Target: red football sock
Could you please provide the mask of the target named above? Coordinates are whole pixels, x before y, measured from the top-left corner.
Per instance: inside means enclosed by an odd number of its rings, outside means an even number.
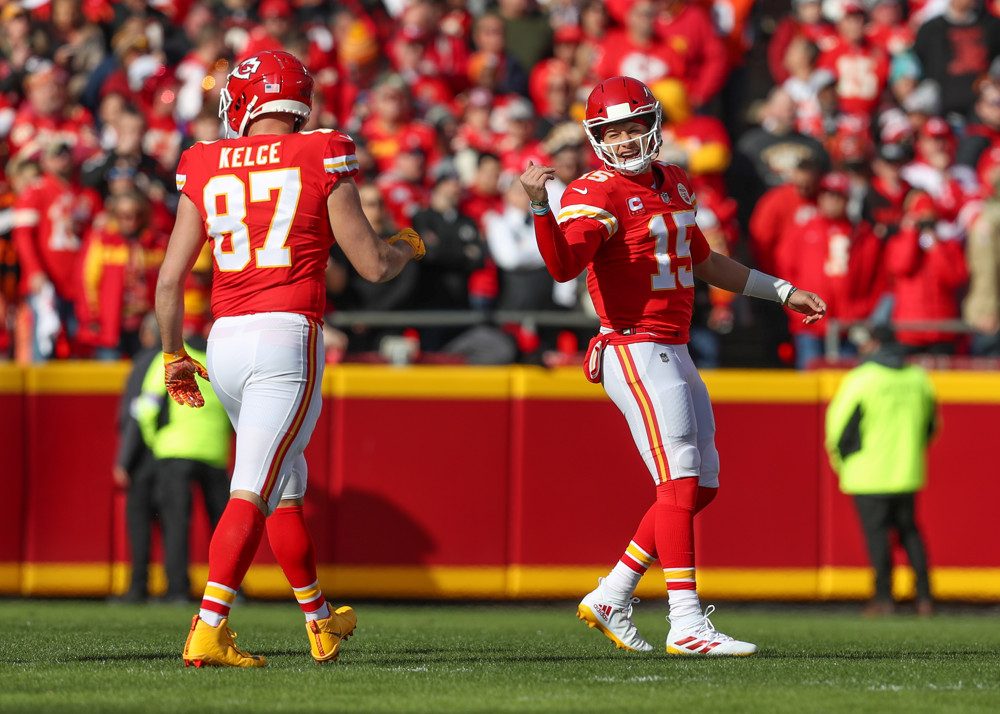
[[[227,617],[238,590],[254,558],[264,530],[265,516],[255,504],[241,498],[232,498],[228,503],[213,534],[209,549],[209,575],[200,610],[205,614],[214,613],[221,618]]]
[[[307,617],[311,614],[328,615],[328,608],[318,581],[314,545],[304,519],[302,506],[278,507],[267,521],[267,534],[271,548],[293,590],[298,603]]]
[[[645,573],[657,556],[655,532],[657,506],[655,502],[647,511],[640,523],[627,549],[620,562],[639,574]]]
[[[665,574],[668,591],[675,590],[695,590],[694,569],[695,565],[693,520],[698,491],[698,478],[680,478],[661,483],[657,488],[655,535],[657,553]]]

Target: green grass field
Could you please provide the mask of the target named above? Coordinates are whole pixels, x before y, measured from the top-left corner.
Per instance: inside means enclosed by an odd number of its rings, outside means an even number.
[[[995,608],[954,608],[927,620],[904,615],[876,620],[860,619],[857,607],[722,605],[713,620],[720,630],[757,643],[762,652],[750,658],[676,658],[659,651],[649,656],[615,650],[610,642],[575,618],[575,603],[481,605],[356,603],[360,625],[336,664],[318,667],[311,659],[300,613],[294,604],[251,603],[237,607],[230,623],[244,648],[270,658],[265,669],[184,669],[180,653],[194,607],[164,605],[128,606],[85,601],[5,600],[0,601],[0,711],[33,714],[49,712],[238,712],[688,712],[936,712],[1000,712],[1000,618]],[[661,647],[667,631],[662,602],[643,602],[634,616],[641,633]]]

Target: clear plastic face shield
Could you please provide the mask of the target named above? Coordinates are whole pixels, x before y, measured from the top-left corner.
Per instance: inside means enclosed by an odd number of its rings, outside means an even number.
[[[624,175],[634,175],[643,173],[648,170],[652,162],[658,155],[662,142],[660,110],[658,102],[654,110],[608,121],[590,123],[587,127],[587,135],[595,152],[608,168]],[[642,135],[621,140],[609,142],[598,140],[597,135],[603,137],[605,126],[630,121],[639,121],[645,124],[651,120],[651,125],[648,131]],[[634,153],[630,150],[633,145],[639,150]]]

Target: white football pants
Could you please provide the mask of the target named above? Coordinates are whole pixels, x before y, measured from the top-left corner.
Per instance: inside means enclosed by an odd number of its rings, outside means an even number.
[[[691,358],[686,345],[673,345],[650,342],[638,342],[633,344],[609,345],[603,352],[603,384],[607,393],[625,416],[638,449],[657,485],[670,479],[698,477],[700,486],[718,488],[719,458],[715,443],[715,422],[707,389]]]
[[[214,323],[208,340],[207,365],[213,387],[223,404],[236,432],[236,457],[230,490],[245,490],[260,495],[271,513],[280,500],[303,498],[307,484],[307,468],[303,453],[315,426],[322,407],[321,386],[324,363],[321,326],[298,314],[276,312],[221,318]]]

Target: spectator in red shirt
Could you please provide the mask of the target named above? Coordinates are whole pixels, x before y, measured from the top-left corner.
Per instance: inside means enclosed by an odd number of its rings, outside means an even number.
[[[819,184],[816,215],[799,230],[789,233],[782,242],[776,266],[796,280],[823,286],[824,294],[828,296],[828,316],[847,321],[864,319],[870,315],[882,293],[884,280],[880,257],[881,243],[866,224],[852,222],[847,215],[847,204],[850,193],[850,182],[845,173],[831,172],[823,177]],[[824,354],[826,329],[803,324],[801,319],[794,319],[789,311],[789,329],[794,339],[797,369],[807,369],[811,362]],[[842,342],[841,354],[849,353],[852,347]]]
[[[767,46],[767,60],[771,76],[777,85],[783,82],[789,77],[789,72],[784,63],[787,48],[794,37],[801,35],[818,47],[821,53],[828,50],[835,44],[837,36],[835,30],[824,17],[820,0],[792,0],[792,14],[784,17],[780,20]]]
[[[491,125],[491,116],[495,99],[490,91],[481,87],[477,87],[470,90],[466,98],[463,114],[451,147],[452,151],[457,154],[467,150],[471,150],[478,153],[495,151],[497,136]]]
[[[569,119],[574,99],[575,92],[582,79],[574,64],[576,52],[581,35],[577,25],[558,29],[554,36],[555,55],[537,64],[531,71],[529,82],[530,97],[538,113],[541,126],[539,134],[544,136],[555,126]]]
[[[960,315],[959,292],[970,280],[962,242],[939,232],[940,218],[933,199],[924,192],[914,191],[908,196],[901,230],[886,246],[886,267],[893,282],[894,306],[892,317],[893,323],[956,320]],[[908,329],[901,324],[897,329],[897,339],[913,353],[948,355],[956,353],[960,335],[940,329]]]
[[[585,37],[580,25],[575,22],[557,27],[553,35],[553,57],[546,61],[559,60],[568,67],[569,81],[574,91],[585,83],[590,72],[589,57],[583,46]],[[537,66],[532,71],[532,75],[537,71]]]
[[[414,109],[409,89],[402,77],[394,74],[381,78],[371,92],[370,107],[371,113],[361,126],[360,133],[374,158],[379,172],[387,172],[392,169],[396,156],[403,150],[418,149],[423,151],[429,162],[433,163],[436,140],[433,128],[421,121],[414,118]],[[409,225],[404,221],[399,225]]]
[[[685,80],[683,59],[655,33],[656,5],[650,0],[638,0],[629,6],[625,16],[624,27],[609,30],[602,43],[603,50],[600,63],[596,69],[596,74],[602,79],[615,76],[632,76],[649,86],[666,77],[675,77]]]
[[[19,196],[38,178],[40,169],[36,161],[14,158],[7,163],[5,170],[5,180],[0,183],[0,223],[3,227],[0,231],[0,359],[7,359],[13,355],[15,318],[20,304],[19,291],[19,267],[16,247],[13,242],[12,230],[16,204]]]
[[[876,235],[883,240],[891,238],[898,230],[902,219],[904,200],[911,187],[902,179],[901,170],[907,158],[907,150],[901,144],[887,143],[879,147],[877,156],[872,161],[873,176],[862,200],[862,217],[871,224]]]
[[[399,30],[395,36],[407,36],[419,39],[419,63],[421,75],[440,78],[453,94],[460,92],[468,86],[467,70],[470,54],[468,43],[471,26],[471,16],[464,7],[447,9],[444,3],[427,0],[409,0],[398,20]],[[390,43],[389,54],[394,52]]]
[[[142,319],[153,309],[156,276],[166,248],[167,235],[151,228],[149,202],[140,192],[132,192],[112,197],[108,202],[109,216],[105,224],[89,233],[82,250],[81,271],[81,294],[77,302],[77,314],[80,324],[79,338],[81,343],[95,347],[95,358],[112,360],[130,357],[141,348],[139,334]]]
[[[667,0],[659,3],[659,12],[656,17],[655,26],[656,36],[662,39],[680,59],[679,75],[686,87],[692,107],[698,109],[705,105],[723,88],[730,71],[727,48],[715,28],[707,11],[689,0]]]
[[[147,128],[142,140],[143,151],[157,161],[162,171],[168,173],[176,166],[180,153],[183,136],[175,118],[175,113],[180,85],[172,70],[162,65],[159,71],[146,80],[141,94],[143,113],[147,121]]]
[[[814,159],[806,159],[799,162],[793,170],[789,181],[766,191],[755,204],[749,222],[750,248],[757,268],[770,274],[777,271],[776,256],[786,235],[792,232],[800,232],[803,226],[816,215],[817,207],[817,194],[819,181],[823,172],[821,162]]]
[[[318,119],[321,126],[347,128],[351,131],[367,118],[368,106],[358,102],[363,92],[374,86],[380,73],[387,65],[387,60],[381,53],[380,45],[374,28],[366,20],[349,18],[347,26],[339,31],[336,43],[336,62],[334,67],[320,72],[317,76],[316,96],[314,100],[314,108],[318,103],[321,107]]]
[[[20,196],[15,206],[13,238],[21,268],[21,291],[31,312],[32,319],[31,344],[17,349],[24,360],[37,361],[69,356],[71,344],[75,341],[78,325],[74,310],[77,294],[77,276],[81,242],[102,204],[98,193],[79,184],[74,177],[75,170],[71,149],[67,144],[52,143],[42,153],[42,177]]]
[[[888,80],[889,68],[888,57],[880,50],[869,45],[865,36],[865,9],[858,1],[850,0],[843,5],[843,14],[836,24],[838,39],[834,46],[821,52],[818,65],[834,73],[837,79],[836,89],[840,110],[843,114],[856,116],[869,123]]]
[[[894,56],[911,49],[915,40],[915,30],[903,19],[903,9],[901,0],[875,0],[870,5],[870,20],[865,32],[867,40],[872,47],[879,49],[887,55]]]
[[[403,147],[394,159],[392,170],[378,176],[375,184],[381,189],[386,205],[387,211],[396,225],[412,225],[413,216],[427,204],[429,193],[426,183],[427,169],[427,157],[420,146]]]
[[[969,200],[979,195],[980,189],[975,169],[955,162],[956,145],[954,131],[946,121],[939,117],[931,117],[921,127],[917,135],[915,160],[903,167],[902,176],[913,188],[923,191],[933,200],[937,220],[936,233],[943,238],[963,237],[964,228],[960,215]]]
[[[289,0],[262,0],[256,12],[262,24],[250,28],[246,43],[237,53],[236,60],[237,65],[244,60],[266,50],[284,50],[284,46],[295,26],[295,12],[294,8]],[[303,62],[308,58],[302,58]]]
[[[452,90],[446,78],[442,76],[438,67],[426,57],[426,52],[431,36],[424,33],[420,27],[405,24],[394,36],[388,47],[394,71],[404,78],[409,86],[418,113],[424,114],[431,105],[448,103],[452,97]]]
[[[98,145],[92,114],[69,98],[66,92],[67,73],[51,63],[43,63],[25,78],[24,85],[26,98],[19,108],[13,120],[8,138],[11,156],[23,151],[26,156],[35,154],[50,144],[57,141],[70,147],[74,161],[78,164],[96,152]]]

